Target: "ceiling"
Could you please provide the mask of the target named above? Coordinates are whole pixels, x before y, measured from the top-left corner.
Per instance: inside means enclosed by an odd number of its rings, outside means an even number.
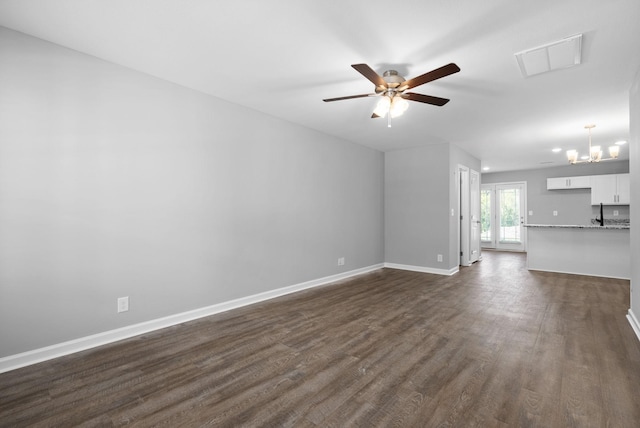
[[[13,29],[225,99],[349,141],[385,151],[445,142],[453,143],[482,161],[492,172],[566,165],[565,149],[587,149],[586,123],[596,123],[592,142],[606,146],[629,135],[629,89],[640,64],[640,2],[636,0],[483,0],[422,0],[394,1],[384,0],[241,0],[231,1],[189,0],[0,0],[0,25]],[[370,119],[376,98],[362,98],[324,104],[321,99],[373,92],[373,85],[349,65],[364,62],[380,73],[393,68],[406,78],[414,77],[453,61],[462,71],[411,90],[452,100],[442,108],[416,102],[387,129],[386,119]],[[582,65],[523,78],[513,54],[577,34],[582,34]],[[622,147],[621,158],[628,158],[628,145]],[[561,153],[552,153],[554,147],[563,148]]]

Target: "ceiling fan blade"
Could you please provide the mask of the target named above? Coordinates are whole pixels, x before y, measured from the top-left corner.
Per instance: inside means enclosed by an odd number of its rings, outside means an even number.
[[[371,117],[372,119],[382,117],[380,116],[375,113],[373,113]]]
[[[379,75],[372,69],[366,64],[352,64],[353,68],[360,73],[370,81],[377,87],[380,86],[386,88],[387,84],[380,75]]]
[[[330,102],[344,100],[348,99],[361,98],[366,97],[377,96],[377,94],[362,94],[360,95],[356,95],[341,97],[325,99],[322,100],[325,102]]]
[[[429,104],[438,106],[442,106],[449,102],[449,99],[442,98],[426,95],[415,93],[408,92],[401,95],[402,98],[410,100]]]
[[[400,91],[402,91],[416,87],[421,85],[441,78],[459,72],[460,68],[454,63],[451,63],[434,70],[406,81],[397,89]]]

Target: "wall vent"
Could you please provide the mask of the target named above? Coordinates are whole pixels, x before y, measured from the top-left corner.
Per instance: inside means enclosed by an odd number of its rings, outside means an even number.
[[[521,71],[523,77],[527,77],[551,71],[575,66],[581,64],[581,56],[582,34],[578,34],[564,39],[541,46],[516,53],[515,56]]]

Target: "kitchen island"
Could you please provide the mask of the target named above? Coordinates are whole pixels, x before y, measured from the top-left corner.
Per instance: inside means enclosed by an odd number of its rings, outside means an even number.
[[[527,266],[529,270],[535,270],[626,279],[630,279],[631,264],[630,253],[630,228],[629,224],[595,225],[559,225],[525,224],[527,228]]]

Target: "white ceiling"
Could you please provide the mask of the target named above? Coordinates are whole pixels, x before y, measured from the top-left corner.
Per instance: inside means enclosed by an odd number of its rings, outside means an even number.
[[[410,0],[406,1],[376,0],[245,0],[225,1],[197,0],[0,0],[0,25],[114,62],[341,138],[384,151],[448,141],[459,146],[496,171],[566,165],[565,149],[585,150],[587,143],[586,123],[596,123],[592,142],[606,146],[629,135],[628,91],[636,71],[640,69],[640,1],[636,0]],[[370,119],[376,99],[368,97],[324,104],[321,99],[372,92],[374,86],[349,65],[365,62],[380,74],[391,67],[409,79],[453,61],[461,68],[461,72],[412,89],[416,92],[452,99],[442,108],[413,102],[404,116],[394,119],[392,128],[387,128],[385,119]],[[580,33],[583,37],[582,65],[523,79],[513,54]],[[628,158],[628,145],[622,148],[622,158]],[[563,153],[551,153],[553,147],[562,147]]]

